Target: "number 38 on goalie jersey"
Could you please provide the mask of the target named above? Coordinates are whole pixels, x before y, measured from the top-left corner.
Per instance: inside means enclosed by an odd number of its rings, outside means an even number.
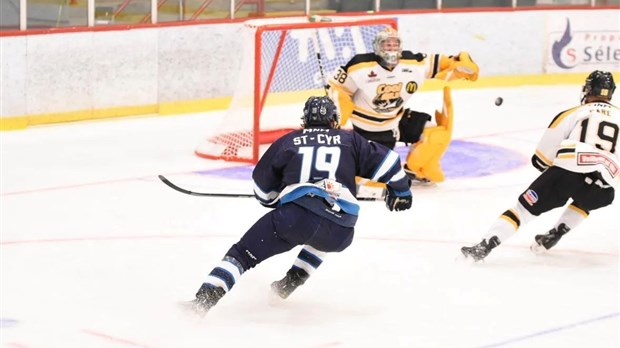
[[[620,132],[620,109],[606,102],[596,102],[585,104],[562,112],[555,117],[545,132],[532,159],[533,165],[541,171],[552,165],[574,172],[582,173],[599,172],[607,185],[618,187],[620,180],[620,157],[618,153],[618,143]]]
[[[357,218],[359,207],[355,196],[356,192],[355,177],[358,176],[387,184],[391,189],[401,192],[409,192],[409,181],[402,169],[399,154],[381,145],[367,140],[353,131],[328,128],[306,128],[289,133],[272,144],[258,162],[253,172],[254,188],[255,196],[263,205],[272,207],[293,201],[299,203],[309,196],[323,197],[323,201],[337,208],[332,212],[325,212],[325,206],[307,207],[320,215],[334,215],[328,217],[340,224],[352,226]]]

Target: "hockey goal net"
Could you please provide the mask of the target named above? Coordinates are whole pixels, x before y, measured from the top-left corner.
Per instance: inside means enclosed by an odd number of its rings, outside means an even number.
[[[372,52],[372,42],[377,32],[388,26],[398,28],[394,18],[353,20],[349,18],[321,17],[319,21],[312,21],[305,17],[246,21],[243,28],[244,42],[243,61],[237,85],[230,105],[218,129],[195,149],[195,153],[203,158],[242,162],[256,163],[269,144],[282,135],[294,129],[300,128],[303,103],[310,95],[325,95],[324,87],[328,78],[338,67],[346,64],[354,54]]]

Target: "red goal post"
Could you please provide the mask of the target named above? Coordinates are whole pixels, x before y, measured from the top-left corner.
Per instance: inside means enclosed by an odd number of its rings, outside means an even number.
[[[303,103],[310,95],[325,95],[324,88],[327,80],[338,67],[346,64],[354,54],[372,52],[372,42],[377,32],[388,26],[397,29],[397,22],[393,17],[357,19],[336,17],[320,17],[320,21],[312,22],[306,17],[254,20],[245,22],[243,28],[243,58],[237,85],[230,105],[218,129],[195,149],[195,154],[203,158],[242,162],[256,163],[271,142],[291,130],[300,128]]]

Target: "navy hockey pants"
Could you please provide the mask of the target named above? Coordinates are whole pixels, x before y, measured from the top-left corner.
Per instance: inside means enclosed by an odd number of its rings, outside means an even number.
[[[294,203],[287,203],[269,212],[259,219],[242,237],[239,241],[230,248],[226,255],[233,257],[239,261],[245,270],[252,268],[261,262],[273,256],[290,250],[298,245],[309,245],[318,250],[325,252],[341,252],[351,244],[354,233],[354,228],[341,226],[310,211],[305,208]]]

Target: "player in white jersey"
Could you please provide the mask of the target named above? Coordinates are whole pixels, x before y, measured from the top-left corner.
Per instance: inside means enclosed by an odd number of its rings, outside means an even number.
[[[484,259],[493,249],[515,234],[518,228],[543,213],[565,205],[568,200],[572,200],[549,233],[537,235],[531,249],[536,253],[545,251],[553,247],[565,234],[579,225],[592,211],[612,204],[616,188],[620,183],[620,158],[617,147],[620,133],[620,110],[610,103],[616,86],[610,72],[594,71],[587,78],[582,90],[581,105],[562,112],[555,117],[544,134],[532,158],[532,164],[543,173],[522,193],[514,207],[504,212],[496,221],[485,235],[482,242],[472,247],[464,247],[460,250],[466,257],[470,257],[477,261]]]
[[[439,163],[450,142],[451,131],[446,131],[448,120],[437,120],[437,126],[425,128],[425,124],[432,119],[430,115],[404,108],[407,102],[420,87],[425,80],[430,78],[446,80],[465,79],[473,81],[477,80],[479,68],[465,51],[456,56],[448,56],[437,54],[429,55],[402,50],[400,37],[397,31],[390,27],[378,32],[372,45],[375,52],[355,55],[345,66],[340,67],[329,81],[329,95],[337,104],[342,117],[341,125],[345,125],[350,117],[354,130],[369,139],[393,149],[397,141],[412,144],[405,166],[406,172],[414,178],[425,181],[440,182],[445,179]]]

